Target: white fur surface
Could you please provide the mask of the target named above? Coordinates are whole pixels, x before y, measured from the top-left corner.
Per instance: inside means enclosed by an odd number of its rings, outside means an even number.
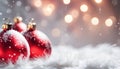
[[[17,64],[15,65],[10,64],[6,66],[0,66],[0,69],[120,69],[120,48],[115,45],[106,44],[102,44],[100,45],[94,46],[94,47],[91,45],[85,46],[81,48],[74,48],[73,46],[61,45],[54,47],[53,48],[52,54],[50,58],[46,60],[37,59],[37,60],[32,61],[28,60],[24,60],[24,61],[19,60]]]

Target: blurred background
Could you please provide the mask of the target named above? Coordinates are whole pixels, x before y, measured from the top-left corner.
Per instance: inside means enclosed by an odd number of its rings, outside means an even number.
[[[13,18],[17,16],[19,16],[23,17],[23,22],[27,24],[28,23],[30,18],[34,18],[36,23],[37,23],[37,29],[43,32],[49,37],[51,41],[54,46],[61,45],[70,45],[76,47],[81,47],[86,45],[91,44],[94,46],[98,44],[104,43],[115,44],[120,45],[120,0],[0,0],[0,25],[4,24],[2,19],[5,17],[10,18],[11,22],[13,22]]]

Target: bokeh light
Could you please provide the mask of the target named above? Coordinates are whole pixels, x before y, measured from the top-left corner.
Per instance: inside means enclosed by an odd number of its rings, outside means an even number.
[[[71,10],[70,14],[75,18],[77,18],[79,15],[79,11],[75,9]]]
[[[88,10],[88,6],[86,4],[82,4],[80,7],[80,10],[83,12],[87,12]]]
[[[67,5],[70,4],[71,0],[63,0],[63,3]]]
[[[110,27],[114,24],[113,23],[112,19],[109,18],[105,20],[105,25],[109,27]]]
[[[96,3],[101,3],[103,1],[101,0],[95,0]]]
[[[61,31],[57,28],[54,28],[51,33],[53,37],[59,37],[61,35]]]
[[[88,23],[88,21],[89,23],[91,19],[91,15],[86,13],[85,15],[84,13],[83,20]]]
[[[42,6],[42,4],[41,0],[33,0],[33,3],[36,8],[37,6],[37,8]]]
[[[91,20],[91,23],[94,25],[98,25],[99,23],[99,19],[97,17],[93,17]]]
[[[116,18],[117,17],[113,16],[108,17],[113,21],[114,24],[116,22]]]
[[[58,44],[62,42],[66,43],[74,44],[72,45],[77,46],[91,43],[95,43],[95,44],[109,41],[112,38],[115,40],[117,35],[116,34],[120,31],[117,31],[120,26],[119,9],[119,4],[120,0],[98,0],[58,0],[18,0],[1,0],[0,5],[2,10],[0,11],[0,15],[1,23],[3,17],[8,17],[11,21],[15,16],[19,16],[23,17],[23,21],[25,24],[29,23],[30,19],[29,21],[30,18],[34,18],[36,23],[37,23],[37,29],[46,33],[52,40],[53,44]],[[67,38],[66,33],[70,38],[71,40],[68,39],[68,42],[67,40],[68,36]],[[61,33],[60,38],[58,38],[59,34],[60,33]],[[94,37],[94,36],[98,37],[97,39],[95,38]],[[55,31],[59,32],[57,33],[57,35]],[[101,34],[98,33],[102,33],[102,37]],[[6,1],[6,3],[3,2]],[[2,29],[1,27],[0,31]],[[66,40],[66,41],[64,40],[65,38]],[[11,22],[13,22],[12,20]],[[2,23],[1,24],[2,27]],[[114,36],[112,37],[110,36]],[[4,24],[4,21],[3,22]],[[113,33],[114,32],[116,33]],[[77,35],[74,35],[75,34]],[[104,38],[105,37],[107,38]],[[79,42],[80,41],[82,42]],[[113,42],[114,44],[114,41]]]
[[[55,9],[55,8],[54,4],[50,4],[52,3],[49,4],[44,7],[43,8],[43,14],[46,16],[50,16],[53,12]]]
[[[65,22],[67,23],[71,23],[73,20],[73,16],[69,14],[67,14],[64,18]]]

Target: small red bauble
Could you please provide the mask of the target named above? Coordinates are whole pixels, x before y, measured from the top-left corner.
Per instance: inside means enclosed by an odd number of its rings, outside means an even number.
[[[22,17],[16,17],[15,16],[14,21],[13,29],[19,32],[23,32],[26,31],[27,26],[25,26],[27,25],[22,22]]]

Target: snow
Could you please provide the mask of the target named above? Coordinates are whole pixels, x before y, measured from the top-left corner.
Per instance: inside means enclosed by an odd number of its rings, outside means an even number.
[[[34,38],[38,37],[36,38],[41,39],[45,40],[50,41],[48,37],[46,36],[48,35],[46,35],[42,32],[38,30],[34,30],[36,31],[30,32],[31,35],[25,34],[27,37],[31,38],[36,37]],[[34,36],[31,36],[32,35]]]
[[[58,47],[53,46],[53,49],[51,57],[49,59],[45,60],[40,59],[32,61],[27,61],[29,60],[23,61],[19,60],[19,62],[15,65],[10,64],[4,67],[4,66],[0,68],[1,69],[120,69],[120,58],[119,54],[120,52],[120,48],[115,45],[103,44],[99,45],[96,45],[98,46],[94,47],[91,45],[85,46],[82,48],[73,48],[72,46],[62,45],[56,46]]]
[[[48,35],[46,35],[42,32],[37,30],[33,32],[35,33],[33,34],[37,34],[35,36],[40,38],[41,39],[49,40],[50,39],[46,36]]]

